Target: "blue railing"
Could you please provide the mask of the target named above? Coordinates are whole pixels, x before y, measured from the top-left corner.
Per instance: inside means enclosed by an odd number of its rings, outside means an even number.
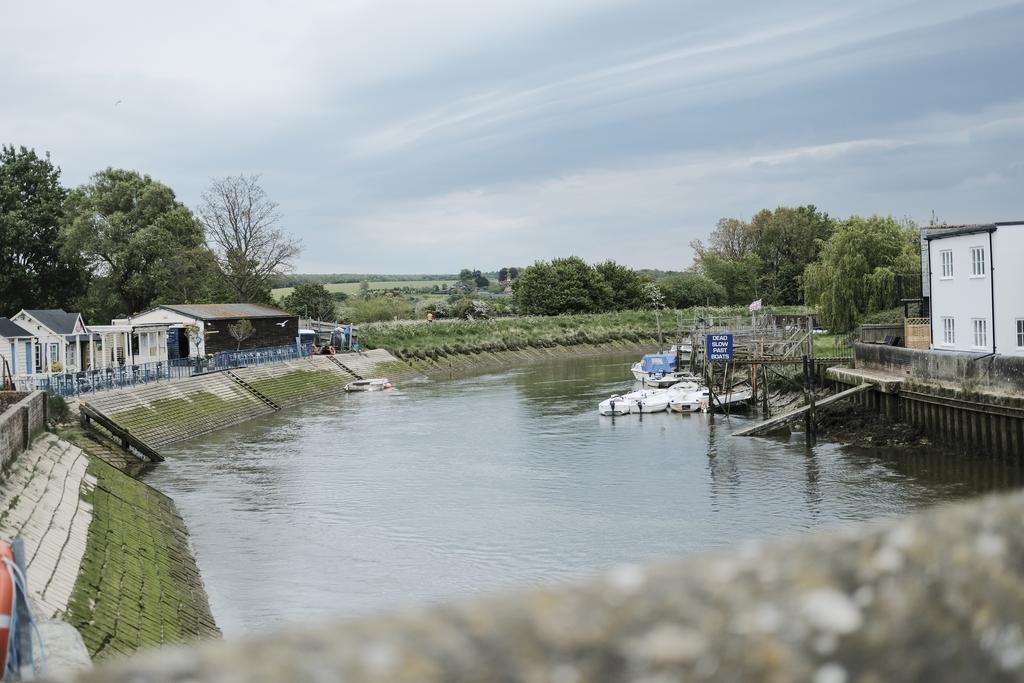
[[[17,383],[25,389],[37,389],[64,396],[73,396],[193,376],[222,370],[274,363],[311,356],[311,345],[272,347],[230,352],[220,352],[211,357],[180,359],[61,374],[21,377]]]

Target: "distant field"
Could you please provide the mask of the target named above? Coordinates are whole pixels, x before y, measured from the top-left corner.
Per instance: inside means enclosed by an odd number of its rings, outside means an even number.
[[[404,281],[387,281],[369,282],[370,290],[386,290],[406,287],[415,288],[430,288],[434,286],[453,285],[455,280],[406,280]],[[343,292],[349,295],[358,294],[360,282],[325,284],[324,287],[330,292]],[[294,291],[292,286],[270,290],[275,300],[279,300]]]

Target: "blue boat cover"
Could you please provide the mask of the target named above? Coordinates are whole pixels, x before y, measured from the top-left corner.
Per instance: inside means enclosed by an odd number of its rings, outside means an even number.
[[[673,372],[675,368],[676,356],[674,353],[661,353],[659,354],[648,354],[643,356],[641,363],[641,370],[647,373],[666,373]]]

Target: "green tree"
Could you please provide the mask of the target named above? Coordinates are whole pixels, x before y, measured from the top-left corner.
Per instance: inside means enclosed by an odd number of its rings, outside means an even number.
[[[310,282],[296,285],[293,291],[281,300],[281,305],[290,312],[305,317],[325,321],[333,321],[336,317],[336,306],[334,296],[322,284]]]
[[[134,171],[109,168],[94,175],[91,182],[73,191],[68,200],[67,221],[62,233],[64,256],[69,259],[81,256],[93,278],[83,304],[92,319],[104,320],[141,311],[162,297],[172,297],[182,263],[195,263],[200,270],[205,270],[202,259],[209,263],[202,227],[188,208],[179,202],[170,187]]]
[[[681,273],[664,279],[657,283],[665,298],[666,303],[669,307],[681,309],[699,306],[719,306],[727,303],[727,294],[724,287],[710,278],[698,273]]]
[[[60,226],[65,216],[65,204],[68,192],[60,183],[60,169],[52,164],[48,154],[40,158],[32,149],[3,146],[0,150],[0,303],[0,315],[10,315],[23,308],[71,307],[71,299],[84,290],[88,275],[81,260],[76,253],[62,253],[60,246]]]
[[[759,298],[758,293],[759,275],[762,269],[762,263],[758,257],[752,255],[736,260],[727,260],[715,254],[706,254],[699,262],[700,273],[716,283],[725,291],[725,303],[734,305],[747,304]]]
[[[236,340],[236,350],[240,350],[241,344],[255,333],[255,326],[249,319],[243,319],[228,325],[228,331],[232,338]]]
[[[485,276],[478,270],[473,272],[473,281],[476,287],[482,289],[487,288],[490,284],[490,280]]]
[[[514,299],[517,307],[523,314],[548,315],[582,313],[599,311],[611,297],[610,288],[591,266],[578,257],[559,258],[549,262],[539,261],[523,270],[513,284]]]
[[[863,316],[894,306],[895,300],[895,278],[900,273],[920,274],[920,250],[919,231],[914,224],[889,217],[872,216],[868,218],[852,216],[837,225],[831,237],[825,244],[817,261],[808,266],[803,277],[807,303],[817,307],[823,324],[837,332],[850,331]]]
[[[790,305],[802,303],[802,278],[805,268],[817,258],[822,247],[833,231],[834,223],[824,212],[820,212],[812,204],[795,208],[780,207],[772,211],[762,210],[751,219],[751,228],[755,237],[754,250],[761,262],[759,292],[768,303]]]
[[[608,288],[609,298],[599,304],[603,308],[609,310],[637,309],[645,307],[645,279],[635,271],[612,260],[608,260],[594,266],[596,274]]]

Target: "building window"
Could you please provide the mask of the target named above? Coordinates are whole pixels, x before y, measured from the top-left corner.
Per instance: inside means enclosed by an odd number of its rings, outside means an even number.
[[[985,348],[988,346],[987,331],[987,319],[972,319],[973,326],[974,342],[974,348]]]
[[[1024,348],[1024,319],[1016,319],[1016,328],[1017,348]]]
[[[954,318],[950,317],[942,317],[943,333],[943,345],[947,345],[951,346],[955,344],[955,325]]]
[[[971,261],[971,273],[972,277],[983,277],[986,273],[985,252],[984,247],[973,247],[970,249]]]
[[[940,250],[941,262],[941,277],[945,279],[952,278],[953,276],[953,254],[951,250]]]

